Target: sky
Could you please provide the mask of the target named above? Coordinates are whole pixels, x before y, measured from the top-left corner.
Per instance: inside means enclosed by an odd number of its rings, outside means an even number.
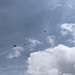
[[[0,75],[75,75],[75,0],[0,0]],[[13,46],[16,45],[16,47]]]

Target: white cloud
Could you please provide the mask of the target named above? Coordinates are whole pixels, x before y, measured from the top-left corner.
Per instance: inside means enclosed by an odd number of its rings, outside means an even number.
[[[53,46],[54,46],[55,36],[48,36],[47,38],[47,42]]]
[[[30,75],[62,75],[60,74],[65,75],[71,75],[71,73],[67,73],[71,71],[70,68],[68,68],[69,67],[71,67],[69,65],[72,64],[72,65],[75,64],[75,47],[71,47],[71,48],[61,44],[57,46],[56,47],[47,49],[43,51],[39,51],[37,52],[31,53],[29,58],[28,59],[27,64],[28,62],[27,70],[27,74]],[[68,65],[67,70],[68,69],[68,71],[66,71],[65,67],[66,69],[66,66],[63,66],[63,68],[61,64],[63,63],[63,65]],[[64,69],[66,72],[65,74]]]
[[[29,42],[31,42],[31,46],[34,47],[37,45],[41,44],[43,43],[39,41],[34,39],[29,39]]]
[[[30,39],[26,38],[26,41],[27,39],[30,44],[29,46],[28,46],[30,50],[34,50],[32,49],[38,45],[44,44],[38,40],[33,39],[29,38]]]
[[[44,52],[38,51],[40,52],[31,53],[30,58],[28,60],[28,64],[29,64],[28,68],[27,73],[31,75],[51,75],[49,74],[53,75],[55,74],[56,72],[56,75],[58,75],[59,72],[58,69],[55,68],[56,64],[57,64],[56,61],[56,57],[55,56],[51,56],[49,53],[45,52]],[[54,60],[53,61],[53,59],[54,59]],[[50,66],[49,67],[49,65],[50,65]],[[54,68],[53,69],[53,67],[54,67]],[[53,73],[54,73],[54,74],[53,74]]]
[[[71,33],[73,36],[74,38],[75,36],[75,24],[69,23],[65,23],[61,25],[61,30],[62,32],[63,30],[63,34],[61,31],[62,34],[62,35],[66,33],[67,34]]]
[[[68,31],[62,30],[61,29],[61,33],[64,37],[65,36],[68,34]]]
[[[13,58],[17,58],[22,54],[20,53],[24,51],[24,48],[22,47],[17,46],[17,47],[12,48],[12,50],[7,57],[7,58],[11,59]]]
[[[62,74],[65,75],[73,75],[71,74]]]
[[[66,30],[70,32],[73,32],[75,25],[75,24],[69,23],[71,24],[67,23],[65,23],[61,25],[61,28],[64,30]]]
[[[61,34],[65,36],[69,34],[69,35],[73,37],[74,38],[72,38],[66,41],[70,42],[69,41],[72,43],[75,43],[75,22],[74,24],[70,23],[65,23],[60,26],[61,32]]]

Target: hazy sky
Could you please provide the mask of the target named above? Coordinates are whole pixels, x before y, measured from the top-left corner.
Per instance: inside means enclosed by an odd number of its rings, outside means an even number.
[[[0,0],[0,75],[75,75],[75,36],[75,1],[73,0]],[[13,45],[18,45],[15,47],[13,47]],[[47,32],[44,32],[45,31]]]

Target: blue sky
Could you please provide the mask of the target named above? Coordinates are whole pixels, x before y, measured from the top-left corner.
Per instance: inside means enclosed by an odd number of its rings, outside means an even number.
[[[75,27],[75,1],[73,0],[0,0],[0,75],[39,75],[74,75],[75,73],[75,50]],[[14,47],[12,46],[16,44],[18,46]],[[46,32],[43,31],[47,30],[46,31]],[[25,46],[24,44],[25,42]]]

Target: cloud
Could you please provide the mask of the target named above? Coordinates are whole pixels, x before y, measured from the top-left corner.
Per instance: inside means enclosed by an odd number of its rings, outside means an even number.
[[[68,4],[68,7],[72,9],[74,9],[74,7],[70,4]]]
[[[63,23],[65,24],[61,24],[60,29],[61,29],[61,33],[64,37],[65,36],[69,35],[73,37],[73,38],[67,40],[68,42],[75,43],[75,23]]]
[[[55,36],[48,36],[47,38],[47,42],[53,46],[54,46]]]
[[[67,4],[69,8],[74,9],[75,5],[75,0],[70,1],[72,0],[67,0]]]
[[[54,56],[49,55],[49,53],[39,51],[39,52],[32,53],[30,56],[30,58],[28,58],[28,64],[29,64],[28,68],[27,73],[31,75],[51,75],[49,74],[53,75],[55,74],[56,72],[56,75],[58,75],[58,69],[56,69],[55,67],[57,63],[55,61],[56,59],[56,57]],[[53,60],[54,58],[55,60]],[[54,68],[52,68],[53,66]],[[50,58],[50,56],[51,56],[51,57]],[[54,63],[54,64],[53,65],[53,63]],[[49,66],[50,65],[52,66]],[[53,73],[54,73],[54,74],[53,74]]]
[[[61,34],[64,36],[66,36],[68,33],[68,31],[61,30]]]
[[[26,38],[26,41],[27,39],[30,44],[28,47],[30,50],[34,50],[32,49],[34,48],[38,45],[44,44],[38,40],[33,39],[29,38],[30,39]]]
[[[73,75],[71,74],[62,74],[65,75]]]
[[[72,43],[75,44],[75,40],[71,39],[67,39],[69,40],[66,40],[66,42],[72,44]]]
[[[27,64],[28,62],[27,71],[27,75],[70,75],[74,75],[75,72],[74,71],[75,57],[75,47],[70,47],[60,44],[59,45],[53,48],[49,48],[43,51],[39,51],[37,52],[31,53],[29,58],[28,59]],[[72,73],[73,71],[73,74]]]
[[[57,7],[61,7],[63,5],[59,4],[57,4],[52,8],[50,9],[56,9]]]
[[[30,42],[32,47],[37,47],[35,46],[43,43],[39,41],[34,39],[29,39],[29,43]]]
[[[67,23],[65,23],[61,25],[61,28],[64,30],[66,30],[70,32],[73,32],[73,28],[75,27],[75,24],[69,23],[71,24]]]
[[[72,37],[75,37],[75,24],[69,23],[66,23],[62,24],[60,28],[61,28],[61,31],[62,35],[65,34],[66,31],[66,35],[70,33],[74,36]],[[63,30],[63,34],[62,32]]]
[[[24,50],[24,48],[22,47],[17,46],[17,47],[12,48],[12,50],[7,57],[8,58],[10,59],[17,58],[20,56],[21,56],[21,52],[25,51]]]

